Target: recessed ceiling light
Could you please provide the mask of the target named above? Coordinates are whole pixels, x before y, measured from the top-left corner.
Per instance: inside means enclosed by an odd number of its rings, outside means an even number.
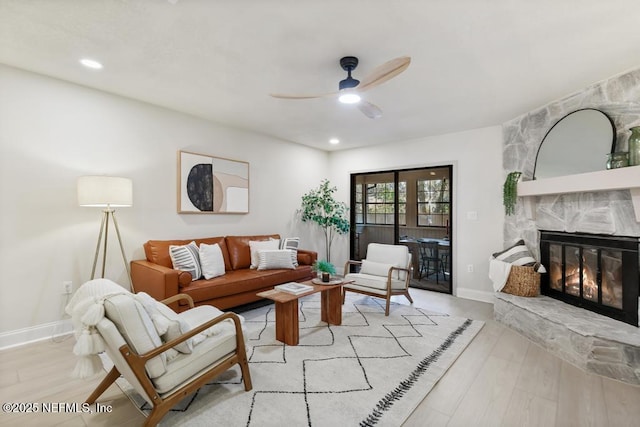
[[[331,138],[329,141],[329,143],[335,145],[335,144],[339,144],[340,140],[336,138]]]
[[[432,176],[435,176],[436,174],[436,172],[432,172],[434,171],[430,172],[431,177]]]
[[[84,58],[80,60],[80,63],[84,66],[88,68],[95,69],[102,69],[103,65],[99,62],[91,59],[85,58]]]

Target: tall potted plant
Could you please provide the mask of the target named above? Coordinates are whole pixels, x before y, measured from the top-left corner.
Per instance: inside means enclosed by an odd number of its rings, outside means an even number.
[[[349,233],[350,225],[347,213],[348,209],[346,203],[336,201],[333,195],[338,188],[330,186],[329,180],[325,179],[321,183],[319,187],[311,190],[302,197],[302,203],[300,211],[302,222],[313,222],[322,228],[325,237],[326,259],[330,263],[330,251],[332,242],[336,234],[343,235]]]

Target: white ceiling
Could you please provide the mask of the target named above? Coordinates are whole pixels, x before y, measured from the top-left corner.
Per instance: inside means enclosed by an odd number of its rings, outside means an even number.
[[[499,124],[591,84],[640,65],[640,0],[325,0],[319,1],[281,0],[0,0],[0,63],[17,67],[206,118],[212,121],[327,150],[344,149],[448,133]],[[366,93],[366,99],[382,108],[384,116],[376,121],[366,118],[356,107],[339,104],[336,99],[282,100],[271,98],[268,93],[331,93],[345,74],[338,64],[340,56],[359,56],[360,64],[353,77],[361,78],[376,66],[397,56],[410,55],[413,61],[405,73]],[[81,57],[91,57],[105,64],[102,71],[91,71],[77,64]],[[327,143],[332,136],[343,141],[336,147]]]

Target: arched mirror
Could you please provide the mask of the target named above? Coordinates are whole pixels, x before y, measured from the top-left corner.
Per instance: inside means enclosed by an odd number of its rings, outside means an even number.
[[[534,179],[540,179],[598,171],[606,169],[607,155],[614,151],[616,131],[612,120],[604,112],[594,109],[581,109],[568,114],[552,126],[545,136],[539,148],[536,158],[534,173]]]

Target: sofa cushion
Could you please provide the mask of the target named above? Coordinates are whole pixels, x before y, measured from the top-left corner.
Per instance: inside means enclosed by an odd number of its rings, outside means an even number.
[[[292,256],[293,251],[284,249],[286,250],[259,250],[258,255],[259,261],[257,269],[260,270],[285,269],[294,269],[295,267],[293,263]]]
[[[292,281],[304,280],[310,277],[312,274],[309,266],[301,266],[292,270],[281,269],[275,270],[259,270],[244,269],[227,272],[224,276],[217,277],[209,280],[200,280],[191,282],[188,286],[181,288],[181,292],[190,295],[196,304],[218,298],[230,296],[235,294],[250,293],[256,293],[276,285]]]
[[[281,240],[280,249],[287,249],[292,251],[292,259],[294,267],[298,267],[298,260],[297,253],[299,245],[300,237],[288,237],[290,238],[285,238]]]
[[[225,270],[224,259],[219,244],[208,245],[203,242],[200,246],[200,260],[202,268],[202,272],[205,279],[209,279],[220,276],[225,274]]]
[[[169,250],[173,269],[189,272],[192,276],[192,280],[196,280],[202,277],[202,271],[200,263],[199,249],[195,242],[193,241],[186,245],[170,245]]]
[[[172,264],[169,252],[169,246],[174,245],[184,245],[188,244],[192,241],[195,241],[199,245],[203,243],[212,245],[216,243],[219,244],[225,263],[225,268],[227,271],[232,269],[226,244],[225,237],[211,237],[207,238],[182,240],[149,240],[144,245],[145,254],[147,261],[169,268],[172,268]]]
[[[256,241],[249,241],[250,250],[250,254],[251,260],[250,268],[254,269],[258,267],[259,261],[259,252],[263,250],[275,250],[279,249],[279,240],[269,239],[270,240]]]
[[[251,259],[249,241],[260,241],[272,239],[281,239],[277,233],[272,235],[239,236],[227,236],[225,240],[230,262],[230,269],[234,270],[243,269],[248,269],[251,264]]]

